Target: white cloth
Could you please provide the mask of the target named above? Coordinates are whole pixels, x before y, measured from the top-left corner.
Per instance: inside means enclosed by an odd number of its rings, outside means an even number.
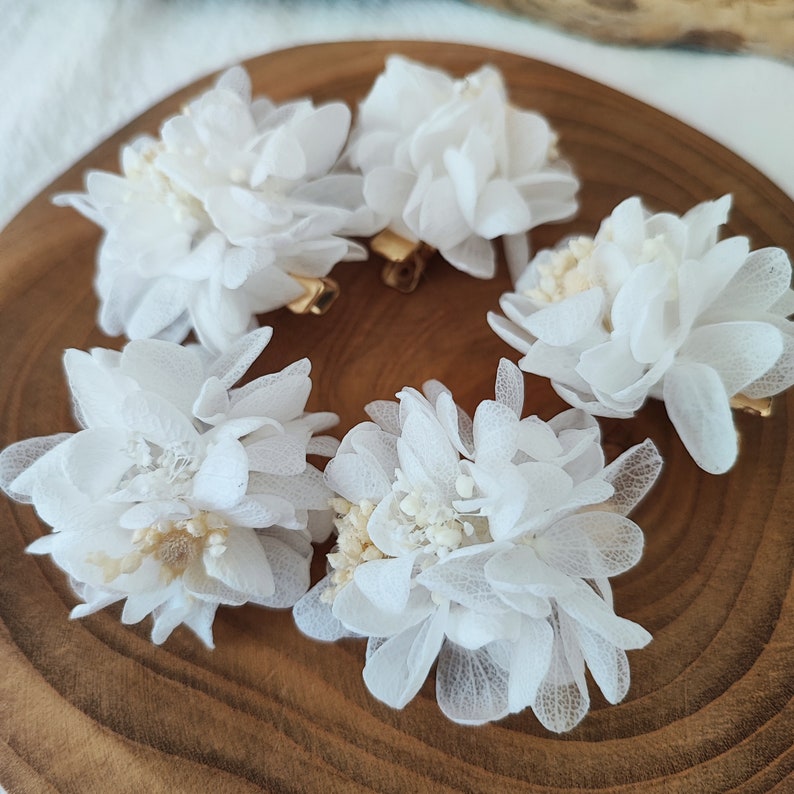
[[[763,58],[667,49],[646,49],[603,45],[568,35],[520,17],[457,0],[200,0],[71,0],[66,4],[45,0],[0,0],[0,50],[4,55],[0,79],[0,229],[36,194],[93,147],[155,102],[197,78],[251,56],[304,43],[356,39],[443,39],[503,49],[551,62],[607,84],[674,115],[731,148],[794,197],[794,65]]]

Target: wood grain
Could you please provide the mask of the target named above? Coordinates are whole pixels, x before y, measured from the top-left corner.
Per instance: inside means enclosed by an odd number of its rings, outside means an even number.
[[[794,489],[794,394],[778,400],[770,420],[739,416],[741,458],[732,472],[717,479],[697,469],[673,435],[660,404],[649,404],[634,421],[602,422],[610,456],[650,435],[667,459],[661,482],[635,515],[647,535],[642,563],[616,581],[616,608],[654,633],[650,647],[630,654],[633,682],[625,702],[609,707],[596,695],[589,717],[568,736],[550,735],[528,711],[483,728],[459,727],[443,719],[435,704],[432,678],[404,711],[391,710],[370,698],[362,682],[363,642],[350,640],[330,645],[312,643],[297,631],[289,614],[250,607],[220,609],[215,625],[217,650],[209,652],[186,630],[177,630],[162,648],[148,642],[149,623],[123,628],[116,608],[76,622],[67,618],[75,600],[63,575],[47,559],[25,555],[24,547],[46,530],[29,507],[0,501],[0,782],[11,792],[138,792],[565,791],[654,792],[783,791],[794,784],[794,675],[794,593],[792,589]],[[575,222],[533,232],[536,248],[574,232],[591,232],[620,199],[638,192],[655,208],[683,211],[696,202],[732,192],[736,201],[728,232],[750,235],[755,248],[774,243],[794,252],[794,204],[751,167],[700,134],[649,107],[560,69],[501,52],[430,43],[360,42],[303,47],[249,61],[255,90],[279,100],[297,96],[355,101],[363,97],[387,54],[397,51],[462,75],[488,61],[503,69],[515,103],[546,113],[561,135],[561,148],[583,179],[581,214]],[[375,263],[338,267],[343,294],[326,317],[295,317],[282,310],[261,319],[276,328],[274,341],[256,365],[256,375],[307,355],[314,362],[312,408],[336,410],[341,416],[340,434],[363,418],[363,404],[434,376],[446,382],[469,410],[490,394],[498,357],[516,355],[487,329],[485,315],[508,285],[504,271],[492,282],[475,281],[435,261],[417,292],[406,297],[380,285]],[[160,104],[106,142],[30,204],[0,238],[0,444],[73,428],[60,362],[63,348],[122,344],[97,332],[91,279],[98,232],[90,223],[48,202],[53,191],[79,188],[86,167],[115,169],[119,145],[140,131],[151,131],[200,87],[194,86]],[[547,419],[563,407],[544,380],[527,377],[527,410]],[[313,575],[319,579],[323,564],[319,554]]]
[[[552,24],[565,30],[607,42],[652,45],[679,45],[733,52],[751,52],[790,60],[794,59],[794,5],[791,0],[478,0],[481,4],[509,11]]]

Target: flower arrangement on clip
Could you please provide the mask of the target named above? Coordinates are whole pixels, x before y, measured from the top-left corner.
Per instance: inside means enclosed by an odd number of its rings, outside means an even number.
[[[122,150],[122,174],[88,173],[84,192],[56,197],[103,227],[95,281],[101,330],[130,338],[122,350],[67,351],[63,361],[79,430],[15,442],[0,453],[0,484],[10,497],[32,505],[53,531],[30,544],[29,552],[51,555],[82,601],[71,613],[79,618],[121,601],[124,624],[152,617],[152,641],[160,644],[182,624],[209,646],[218,605],[292,608],[299,629],[315,639],[367,638],[363,680],[374,697],[395,708],[407,706],[434,667],[438,706],[454,722],[479,725],[529,708],[550,731],[570,731],[590,708],[586,671],[611,704],[624,698],[630,682],[627,654],[651,641],[646,629],[616,614],[609,579],[637,564],[643,549],[643,531],[627,516],[657,480],[662,460],[650,439],[606,461],[595,416],[630,417],[648,396],[664,399],[671,420],[697,463],[708,471],[726,471],[738,454],[728,398],[752,401],[785,390],[794,380],[791,265],[779,248],[750,253],[745,238],[716,239],[730,200],[703,203],[682,217],[650,213],[634,198],[619,205],[593,238],[578,237],[530,258],[529,230],[575,214],[578,180],[557,151],[557,136],[539,114],[511,106],[499,71],[485,66],[462,80],[394,55],[354,116],[341,101],[316,106],[309,98],[280,104],[252,96],[247,74],[237,66],[163,125],[159,138],[142,137]],[[325,434],[338,420],[332,411],[306,412],[311,366],[307,358],[245,383],[244,376],[265,351],[273,330],[258,326],[258,315],[279,307],[321,315],[339,291],[329,275],[336,262],[368,258],[361,237],[389,261],[383,280],[405,292],[415,288],[426,259],[434,252],[466,275],[493,277],[499,237],[516,287],[488,319],[498,334],[523,354],[519,368],[504,358],[497,367],[495,394],[469,416],[437,380],[366,406],[370,418],[337,440]],[[573,407],[548,421],[524,413],[524,373],[545,376]],[[336,529],[326,577],[310,587],[312,547]],[[330,458],[323,473],[307,460],[313,454]]]
[[[794,323],[787,319],[794,311],[791,262],[782,248],[767,248],[750,252],[747,237],[718,238],[718,228],[727,221],[732,198],[726,195],[719,200],[701,203],[680,217],[670,213],[651,213],[636,196],[624,201],[604,220],[595,237],[576,237],[535,255],[517,281],[514,290],[500,299],[504,317],[491,312],[488,320],[497,334],[523,354],[519,365],[524,371],[549,378],[555,391],[567,402],[596,416],[630,418],[650,396],[662,400],[672,423],[695,463],[710,474],[728,472],[737,458],[739,443],[731,412],[731,406],[766,415],[771,410],[770,398],[794,384]]]

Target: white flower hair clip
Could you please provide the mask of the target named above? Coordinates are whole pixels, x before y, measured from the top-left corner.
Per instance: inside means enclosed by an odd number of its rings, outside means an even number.
[[[415,251],[422,258],[421,244],[436,249],[451,265],[470,275],[486,279],[494,276],[496,261],[493,239],[503,237],[508,265],[523,267],[528,256],[527,231],[543,223],[567,219],[576,213],[578,182],[567,163],[557,155],[555,134],[541,115],[509,105],[502,75],[488,65],[460,80],[397,55],[391,56],[367,97],[360,105],[347,154],[352,164],[364,173],[364,196],[368,205],[383,216],[388,230],[372,242],[373,250],[399,263]]]
[[[730,402],[764,412],[769,406],[762,400],[785,390],[794,383],[794,323],[785,319],[794,313],[791,264],[785,252],[777,247],[750,251],[746,237],[732,237],[718,241],[718,227],[726,222],[731,204],[730,195],[717,200],[700,204],[682,216],[647,211],[636,196],[620,203],[602,224],[596,236],[575,238],[535,256],[515,285],[515,292],[504,294],[499,304],[507,318],[491,313],[488,321],[499,336],[523,354],[519,364],[524,371],[549,378],[554,389],[568,403],[598,416],[631,418],[649,396],[664,401],[669,418],[693,459],[704,470],[717,474],[731,469],[739,451]]]
[[[212,648],[212,626],[217,606],[253,603],[271,607],[291,607],[309,586],[309,564],[312,554],[309,511],[326,511],[331,493],[318,470],[306,462],[306,454],[332,455],[338,443],[332,438],[313,435],[337,422],[334,414],[304,412],[311,385],[308,360],[301,360],[276,373],[263,376],[239,388],[232,388],[268,343],[272,330],[265,326],[242,338],[224,355],[214,359],[201,349],[158,340],[131,341],[123,350],[66,351],[64,362],[80,432],[18,441],[0,453],[0,485],[14,499],[30,503],[53,531],[30,544],[29,552],[49,555],[69,575],[74,591],[85,602],[72,610],[72,617],[81,617],[125,599],[121,621],[133,624],[153,614],[152,641],[162,643],[178,625],[185,624]],[[314,539],[321,540],[331,529],[329,515],[325,532],[318,521]]]
[[[630,681],[626,650],[643,647],[651,636],[637,624],[615,615],[609,579],[636,564],[643,547],[642,532],[626,515],[645,494],[660,471],[661,459],[650,440],[634,447],[605,467],[597,422],[581,410],[568,410],[547,423],[533,416],[522,419],[523,378],[517,367],[502,359],[496,379],[496,399],[482,402],[471,419],[457,407],[448,391],[436,381],[425,384],[424,395],[408,387],[398,394],[399,403],[375,402],[366,407],[371,419],[348,432],[326,470],[326,482],[336,493],[338,544],[329,557],[329,574],[294,606],[297,625],[311,637],[327,641],[350,635],[368,637],[364,681],[372,694],[392,707],[402,708],[417,694],[436,660],[436,697],[444,715],[461,724],[480,724],[530,707],[550,731],[568,731],[584,717],[590,705],[584,669],[588,668],[607,700],[615,704],[625,696]]]
[[[348,136],[351,114],[344,102],[333,102],[317,107],[308,99],[277,105],[265,98],[252,99],[248,74],[239,66],[222,75],[215,86],[163,123],[159,139],[141,137],[122,150],[122,176],[96,170],[86,175],[86,193],[57,196],[56,202],[71,205],[104,229],[95,284],[100,301],[99,325],[104,332],[133,339],[154,337],[181,343],[192,328],[201,343],[216,353],[223,350],[257,324],[254,316],[297,301],[299,308],[316,307],[322,294],[323,308],[335,294],[332,282],[318,289],[317,280],[327,275],[338,261],[366,259],[366,250],[346,236],[372,234],[377,227],[361,196],[362,176],[333,170]]]

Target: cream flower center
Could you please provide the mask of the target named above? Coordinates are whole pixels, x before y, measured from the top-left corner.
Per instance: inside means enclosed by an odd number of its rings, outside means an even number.
[[[524,294],[533,300],[544,303],[554,303],[598,285],[598,275],[591,261],[591,255],[595,247],[593,238],[583,236],[571,240],[566,248],[553,253],[549,262],[537,265],[538,280],[536,288],[525,290]]]
[[[169,207],[175,220],[181,224],[189,219],[198,223],[199,228],[205,231],[211,230],[214,226],[201,201],[167,176],[156,164],[156,158],[165,148],[164,142],[159,141],[152,144],[141,153],[133,165],[126,165],[124,173],[131,182],[144,184],[149,195],[160,205]]]
[[[402,516],[393,518],[394,532],[407,550],[420,550],[424,556],[419,565],[425,569],[462,546],[490,541],[487,518],[478,516],[462,517],[451,506],[434,500],[416,489],[406,492],[405,476],[397,468],[393,491],[399,498],[398,506]],[[332,603],[339,591],[352,580],[356,568],[367,561],[388,558],[374,543],[369,535],[368,524],[376,505],[366,500],[354,505],[341,497],[330,502],[337,515],[334,523],[338,533],[337,546],[327,557],[332,570],[330,576],[331,585],[321,594],[321,601]],[[465,475],[459,475],[455,487],[461,497],[468,498],[472,496],[473,480]]]
[[[105,583],[109,583],[122,574],[135,573],[147,557],[156,560],[167,583],[182,575],[187,568],[206,551],[215,558],[225,553],[229,528],[221,517],[211,512],[202,511],[188,519],[175,521],[164,520],[135,531],[132,537],[133,550],[120,558],[111,557],[104,552],[93,552],[87,556],[86,561],[102,568]]]
[[[338,592],[351,581],[356,567],[368,561],[386,557],[371,540],[367,527],[369,518],[375,508],[375,504],[365,500],[356,505],[342,498],[332,499],[331,506],[337,514],[334,524],[338,533],[336,550],[326,556],[332,570],[330,577],[332,585],[322,593],[321,600],[327,603],[332,603]]]

